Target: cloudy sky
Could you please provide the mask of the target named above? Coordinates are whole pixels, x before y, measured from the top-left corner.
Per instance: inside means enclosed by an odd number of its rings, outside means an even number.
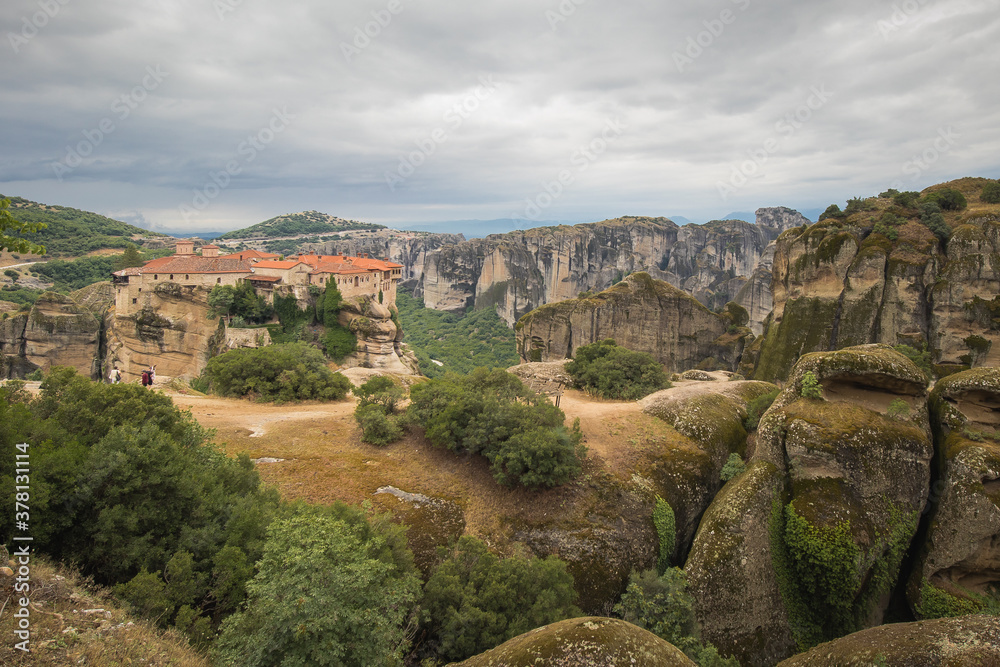
[[[706,2],[578,0],[484,0],[462,3],[439,0],[158,0],[5,0],[1,9],[0,192],[90,210],[160,229],[231,230],[283,213],[314,209],[347,218],[386,223],[511,217],[584,222],[622,215],[680,215],[699,220],[773,204],[809,209],[895,187],[910,190],[969,174],[1000,178],[1000,0],[820,1],[713,0]]]

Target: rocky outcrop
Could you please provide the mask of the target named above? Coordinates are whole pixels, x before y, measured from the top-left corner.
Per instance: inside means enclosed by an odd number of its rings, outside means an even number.
[[[596,223],[531,229],[466,241],[428,254],[416,294],[423,297],[426,307],[459,312],[469,307],[496,309],[500,317],[512,325],[520,316],[541,305],[576,298],[580,293],[603,290],[630,273],[642,271],[688,292],[710,308],[720,308],[735,298],[753,271],[766,247],[778,234],[777,228],[734,220],[679,227],[667,218],[626,217]]]
[[[811,650],[781,662],[778,667],[868,667],[872,665],[884,665],[888,667],[946,667],[962,665],[979,666],[1000,664],[1000,617],[979,615],[905,623],[897,623],[869,629],[817,646]]]
[[[515,327],[519,355],[526,361],[555,361],[571,357],[579,346],[610,338],[623,347],[648,353],[672,372],[698,367],[734,370],[749,332],[743,325],[746,321],[733,309],[721,315],[712,312],[689,295],[665,282],[656,280],[643,272],[629,276],[622,282],[596,295],[567,300],[541,307],[523,317]]]
[[[867,345],[833,352],[808,354],[798,361],[784,389],[760,421],[753,457],[747,471],[727,484],[706,512],[685,567],[691,579],[705,638],[740,656],[746,665],[768,665],[792,652],[792,638],[805,647],[831,636],[880,623],[929,495],[932,451],[924,375],[912,362],[887,346]],[[802,398],[803,383],[815,377],[820,398]],[[736,600],[730,593],[745,586],[744,593]]]
[[[54,366],[71,366],[84,376],[95,378],[100,374],[99,356],[101,344],[102,322],[90,309],[80,304],[71,296],[48,292],[41,294],[30,310],[7,318],[0,325],[0,353],[4,358],[2,365],[4,377],[22,377],[38,368],[45,372]]]
[[[966,179],[948,184],[965,192],[973,212],[945,212],[952,236],[942,243],[913,210],[901,208],[885,197],[865,200],[860,211],[845,217],[826,219],[814,225],[789,229],[778,238],[773,263],[773,312],[763,336],[755,378],[769,381],[785,377],[797,358],[805,353],[869,343],[905,344],[918,349],[926,345],[941,374],[967,368],[1000,365],[1000,296],[1000,206],[977,202],[984,179]]]
[[[352,332],[358,339],[357,350],[346,357],[341,363],[345,367],[360,367],[380,370],[392,373],[419,374],[419,364],[414,355],[402,345],[403,331],[398,327],[392,311],[372,298],[367,297],[345,301],[338,315],[339,324]]]
[[[378,258],[386,258],[403,266],[402,283],[412,289],[422,280],[425,262],[430,254],[444,246],[456,245],[466,240],[462,234],[444,234],[390,230],[379,230],[372,232],[346,234],[340,239],[316,243],[306,243],[301,246],[301,251],[327,255],[344,254],[350,256],[365,254]]]
[[[933,511],[930,515],[926,538],[908,587],[909,600],[919,618],[979,611],[985,604],[985,596],[992,587],[1000,587],[1000,441],[1000,370],[986,367],[955,374],[938,381],[930,397],[930,406],[937,447],[937,480],[932,488]]]
[[[156,285],[155,289],[142,294],[142,308],[132,315],[114,314],[107,335],[107,349],[106,368],[116,364],[122,372],[124,381],[136,381],[143,369],[155,365],[158,378],[175,377],[189,379],[199,375],[216,349],[225,339],[224,329],[220,332],[218,319],[210,317],[207,299],[209,290],[194,286],[183,286],[176,283],[164,282]]]
[[[455,667],[521,666],[542,665],[551,667],[695,667],[694,663],[673,645],[648,631],[622,620],[602,617],[583,617],[561,621],[538,628],[516,637],[490,650],[459,663],[454,663]]]
[[[756,224],[760,226],[777,230],[779,233],[795,227],[807,226],[813,223],[798,211],[782,206],[776,207],[765,207],[757,209],[755,213]]]

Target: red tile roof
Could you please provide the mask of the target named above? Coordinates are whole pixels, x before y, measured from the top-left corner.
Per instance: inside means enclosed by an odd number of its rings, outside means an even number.
[[[281,256],[278,254],[266,252],[254,249],[250,249],[227,255],[223,257],[230,257],[243,260],[246,259],[250,259],[277,260]]]
[[[247,277],[247,280],[251,281],[268,282],[276,282],[282,279],[280,276],[270,276],[253,274]]]
[[[208,258],[196,255],[173,255],[150,261],[140,268],[143,274],[154,273],[250,273],[251,263],[247,260],[240,260],[227,257],[214,257]]]
[[[332,256],[304,255],[299,255],[298,259],[312,266],[320,273],[355,273],[373,271],[389,271],[403,268],[401,264],[377,259],[345,256],[340,255]]]
[[[286,260],[282,261],[264,260],[253,265],[254,267],[259,268],[284,269],[289,269],[301,263],[299,260]]]

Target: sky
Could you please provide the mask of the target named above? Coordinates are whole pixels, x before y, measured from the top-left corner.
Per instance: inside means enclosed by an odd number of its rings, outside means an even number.
[[[439,0],[169,0],[5,0],[1,8],[0,193],[97,212],[153,229],[201,231],[237,229],[280,214],[309,210],[381,224],[480,219],[595,221],[624,215],[679,216],[703,221],[765,205],[811,209],[888,189],[914,190],[962,176],[1000,177],[1000,0],[819,1],[712,0],[708,2],[577,0],[484,0],[462,3]]]

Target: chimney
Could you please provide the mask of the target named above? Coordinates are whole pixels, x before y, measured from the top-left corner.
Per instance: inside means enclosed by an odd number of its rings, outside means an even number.
[[[177,241],[176,248],[176,255],[190,255],[194,254],[194,242],[190,240],[186,240],[182,239]]]

